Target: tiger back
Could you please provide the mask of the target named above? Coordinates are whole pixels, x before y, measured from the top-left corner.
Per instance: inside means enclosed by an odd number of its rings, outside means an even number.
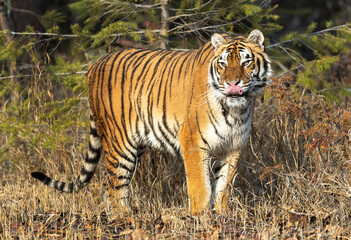
[[[35,172],[31,175],[50,186],[65,192],[71,192],[79,189],[88,184],[93,175],[101,153],[103,150],[109,178],[109,196],[116,201],[117,207],[123,209],[128,203],[128,189],[138,160],[147,148],[155,148],[183,158],[186,173],[189,208],[192,214],[198,214],[213,207],[218,213],[226,209],[230,190],[229,186],[236,172],[241,150],[248,140],[251,130],[253,107],[255,98],[269,82],[267,78],[272,74],[269,57],[264,53],[263,41],[265,36],[258,30],[253,30],[247,38],[243,37],[232,38],[215,33],[209,42],[198,50],[188,51],[137,49],[120,50],[103,57],[90,67],[87,77],[88,91],[91,116],[91,129],[89,147],[80,175],[74,182],[66,183],[54,180],[42,173]],[[211,183],[211,176],[211,172],[214,176]]]

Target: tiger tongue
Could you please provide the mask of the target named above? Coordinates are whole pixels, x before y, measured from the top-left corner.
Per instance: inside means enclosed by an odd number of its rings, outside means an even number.
[[[227,87],[226,92],[226,93],[228,96],[237,95],[242,95],[242,91],[243,92],[241,87],[237,85],[236,85],[233,83],[232,83]]]

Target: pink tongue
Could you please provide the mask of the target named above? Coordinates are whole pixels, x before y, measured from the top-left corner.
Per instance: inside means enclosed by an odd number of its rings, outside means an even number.
[[[226,90],[226,94],[230,96],[231,95],[242,95],[242,88],[240,86],[236,85],[233,83],[231,83],[230,86],[228,86]]]

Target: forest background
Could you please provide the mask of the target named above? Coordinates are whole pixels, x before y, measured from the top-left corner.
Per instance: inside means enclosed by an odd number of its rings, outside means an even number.
[[[345,0],[275,0],[191,0],[169,1],[65,0],[48,1],[42,0],[0,0],[0,238],[82,238],[86,237],[139,239],[152,238],[182,238],[303,239],[325,238],[349,239],[351,234],[351,129],[350,103],[351,87],[351,71],[350,32],[351,0]],[[57,179],[70,180],[77,176],[88,145],[89,116],[85,77],[86,69],[97,59],[112,50],[134,47],[183,49],[195,49],[204,44],[214,32],[227,33],[232,36],[246,35],[255,27],[265,34],[265,50],[272,60],[275,76],[272,83],[257,102],[252,133],[248,145],[243,154],[230,203],[231,211],[216,217],[208,215],[194,217],[187,215],[187,205],[184,169],[181,161],[153,151],[143,158],[135,174],[132,189],[131,211],[128,215],[115,214],[103,197],[106,186],[106,172],[103,164],[99,164],[96,176],[87,188],[73,195],[60,194],[30,179],[30,171],[41,170]]]

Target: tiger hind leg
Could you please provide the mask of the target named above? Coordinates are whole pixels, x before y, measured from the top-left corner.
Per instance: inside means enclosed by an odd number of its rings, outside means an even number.
[[[122,212],[127,212],[130,210],[129,205],[129,187],[133,177],[139,158],[141,154],[137,149],[128,149],[128,154],[124,154],[115,152],[106,152],[105,154],[106,168],[109,174],[108,193],[110,202],[113,206],[117,206],[117,211],[121,213]]]

